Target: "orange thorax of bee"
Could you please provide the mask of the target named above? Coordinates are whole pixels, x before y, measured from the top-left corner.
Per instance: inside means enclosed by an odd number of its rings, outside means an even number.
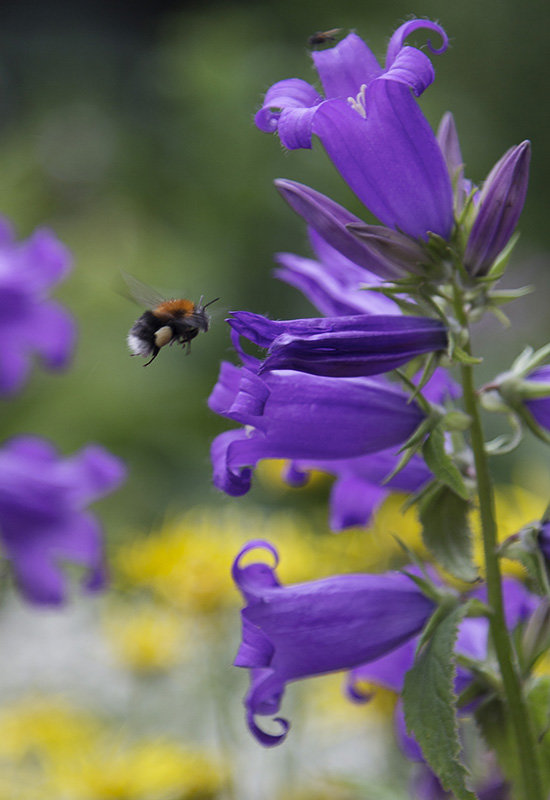
[[[171,317],[180,318],[192,315],[195,311],[195,305],[192,301],[184,299],[173,299],[163,302],[153,309],[153,313],[158,317]]]

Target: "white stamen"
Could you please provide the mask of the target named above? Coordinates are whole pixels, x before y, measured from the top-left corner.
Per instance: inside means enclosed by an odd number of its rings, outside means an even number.
[[[367,115],[366,110],[366,93],[367,85],[363,84],[361,87],[359,92],[356,97],[347,97],[348,102],[353,109],[359,113],[365,120]]]

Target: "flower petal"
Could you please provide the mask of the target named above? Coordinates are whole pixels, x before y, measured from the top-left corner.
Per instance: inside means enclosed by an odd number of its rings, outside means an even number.
[[[348,230],[348,225],[353,224],[361,226],[364,224],[360,219],[329,198],[302,184],[284,179],[277,179],[274,184],[294,211],[302,217],[320,236],[327,243],[354,263],[379,276],[392,279],[403,277],[403,272],[398,265],[378,255]]]
[[[326,98],[355,96],[363,84],[367,84],[382,73],[382,69],[373,53],[362,39],[356,33],[351,33],[334,47],[312,52],[312,57],[322,83]]]
[[[448,239],[453,224],[451,184],[444,160],[434,135],[430,127],[407,87],[387,80],[378,79],[372,82],[366,92],[366,120],[344,100],[331,100],[319,107],[314,122],[313,130],[319,137],[329,156],[344,179],[371,212],[385,224],[415,238],[427,238],[428,231]]]
[[[263,106],[257,113],[255,117],[255,123],[260,130],[268,133],[278,131],[282,144],[290,149],[301,147],[307,148],[311,147],[311,126],[316,107],[323,102],[323,98],[319,96],[313,86],[300,79],[293,78],[280,81],[271,86],[264,98]]]

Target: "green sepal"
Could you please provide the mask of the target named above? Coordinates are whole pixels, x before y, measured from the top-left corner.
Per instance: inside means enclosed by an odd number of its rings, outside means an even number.
[[[473,560],[472,536],[468,521],[470,506],[468,501],[454,492],[449,486],[436,482],[419,503],[419,517],[422,527],[422,536],[424,544],[442,567],[456,578],[468,583],[475,582],[478,578],[478,572]]]
[[[458,346],[455,346],[452,351],[452,358],[456,361],[463,364],[468,365],[475,365],[479,364],[483,362],[483,358],[479,357],[475,357],[471,355]]]
[[[502,305],[531,294],[536,288],[532,285],[527,285],[522,287],[518,287],[517,289],[501,290],[495,290],[490,292],[488,296],[491,304],[498,305]]]
[[[446,430],[454,432],[458,431],[460,432],[464,432],[470,428],[472,423],[472,418],[467,414],[458,410],[455,410],[446,412],[442,419],[442,425]]]
[[[454,491],[457,495],[465,500],[469,500],[469,492],[466,486],[459,470],[445,450],[445,444],[444,435],[441,427],[435,427],[430,433],[422,448],[422,453],[427,465],[437,479]]]
[[[502,250],[493,263],[486,276],[487,281],[495,281],[501,278],[505,271],[512,253],[519,239],[520,234],[517,231],[510,239],[505,248]]]
[[[465,606],[456,606],[445,615],[436,611],[438,625],[430,626],[432,635],[418,650],[414,665],[404,678],[403,700],[406,724],[409,731],[420,745],[425,759],[438,777],[444,789],[453,793],[458,800],[475,800],[475,796],[466,786],[467,771],[460,759],[460,747],[455,709],[456,698],[454,692],[455,669],[453,651],[459,625],[466,611]]]

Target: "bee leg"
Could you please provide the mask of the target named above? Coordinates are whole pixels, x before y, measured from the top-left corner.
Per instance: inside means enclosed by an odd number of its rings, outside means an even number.
[[[156,347],[155,346],[153,354],[150,360],[143,365],[145,367],[151,364],[157,356],[160,351],[160,348]]]

